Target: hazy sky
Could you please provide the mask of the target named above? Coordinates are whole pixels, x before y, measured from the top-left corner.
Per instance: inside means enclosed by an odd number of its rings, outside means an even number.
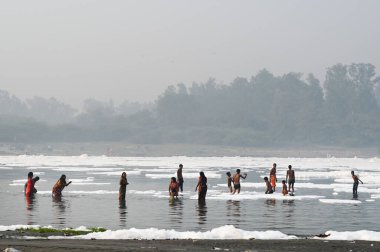
[[[312,72],[323,79],[326,67],[338,63],[367,62],[375,65],[380,73],[380,14],[380,1],[374,0],[327,0],[261,1],[217,0],[183,1],[179,0],[167,1],[156,0],[148,1],[139,0],[133,1],[85,1],[75,0],[47,1],[0,1],[0,87],[24,99],[35,96],[54,97],[78,107],[86,97],[104,100],[113,99],[117,104],[125,99],[133,101],[152,101],[169,85],[181,82],[190,85],[193,81],[201,82],[213,77],[224,83],[228,83],[238,76],[249,77],[265,67],[277,75],[293,71],[306,73]]]

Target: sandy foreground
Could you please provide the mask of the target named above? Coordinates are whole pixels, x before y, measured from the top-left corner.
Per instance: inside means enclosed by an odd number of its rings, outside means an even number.
[[[64,251],[159,251],[253,251],[306,251],[311,252],[344,251],[348,252],[363,251],[380,251],[380,242],[360,241],[330,241],[305,239],[293,240],[40,240],[14,239],[4,238],[0,240],[0,252],[7,248],[14,248],[22,252],[27,251],[53,251],[57,252]]]

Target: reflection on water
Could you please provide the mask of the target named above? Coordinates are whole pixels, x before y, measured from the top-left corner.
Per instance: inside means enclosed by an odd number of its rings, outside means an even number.
[[[124,199],[120,199],[119,202],[119,216],[120,222],[119,226],[124,228],[127,227],[127,209],[126,200]]]
[[[183,201],[180,199],[171,199],[173,200],[169,200],[169,213],[170,221],[173,226],[178,226],[175,224],[181,224],[183,221]]]
[[[276,203],[276,199],[267,199],[265,202],[268,207],[275,207]]]
[[[34,195],[32,195],[28,197],[25,197],[26,201],[26,216],[27,224],[30,225],[36,224],[34,213],[37,207],[37,203],[36,196]]]
[[[202,201],[198,201],[198,204],[196,210],[197,208],[198,216],[198,224],[203,225],[201,224],[206,224],[207,220],[207,208],[206,203]]]
[[[242,222],[241,217],[241,201],[229,200],[227,201],[226,202],[226,209],[227,221],[236,226],[237,227],[239,227],[239,223],[241,223]]]
[[[62,196],[52,196],[52,206],[54,214],[54,218],[57,222],[56,224],[58,224],[64,226],[65,226],[66,222],[66,203],[67,205],[66,200],[63,199]]]

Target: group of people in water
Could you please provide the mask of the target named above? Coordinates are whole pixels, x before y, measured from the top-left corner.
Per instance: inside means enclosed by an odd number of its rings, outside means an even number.
[[[168,189],[170,198],[174,199],[178,198],[179,192],[183,192],[183,188],[184,180],[182,172],[183,168],[183,164],[180,164],[177,173],[177,177],[171,177],[170,183]],[[241,188],[240,179],[247,179],[247,173],[241,174],[241,170],[237,169],[235,174],[232,177],[231,172],[227,172],[227,184],[228,190],[231,194],[240,193]],[[286,173],[286,179],[282,181],[282,195],[287,195],[294,196],[295,173],[290,164]],[[265,194],[272,194],[276,191],[277,175],[277,165],[275,162],[271,169],[268,177],[264,177],[264,181],[266,185],[266,189]],[[198,199],[201,203],[205,201],[207,192],[207,178],[202,170],[201,170],[195,189],[198,193]],[[63,189],[71,184],[72,182],[66,182],[66,176],[63,174],[54,185],[52,189],[52,197],[61,197]],[[25,195],[29,197],[33,196],[37,191],[34,184],[39,180],[39,176],[33,177],[33,172],[28,172],[28,179],[25,185]],[[123,172],[120,179],[119,186],[119,200],[125,201],[126,193],[126,188],[128,184],[127,176],[126,172]],[[351,171],[352,178],[354,182],[353,185],[353,194],[354,198],[357,198],[357,191],[359,183],[363,183],[353,171]]]
[[[39,176],[33,177],[33,172],[29,172],[27,181],[24,187],[24,190],[26,197],[32,197],[36,192],[37,194],[37,190],[35,187],[35,183],[41,178],[37,177]],[[52,196],[55,197],[61,197],[63,189],[72,183],[71,181],[67,183],[66,180],[66,176],[63,174],[54,185],[52,189]]]

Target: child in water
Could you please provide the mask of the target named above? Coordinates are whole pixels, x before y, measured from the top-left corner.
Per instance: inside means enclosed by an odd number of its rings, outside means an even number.
[[[285,180],[282,180],[282,193],[284,196],[289,194],[288,193],[286,182]]]
[[[227,177],[227,185],[229,189],[230,193],[234,192],[233,191],[232,186],[232,179],[231,175],[232,176],[230,172],[228,172],[226,173]]]
[[[179,184],[177,182],[175,177],[173,177],[172,176],[171,181],[169,185],[169,194],[170,198],[174,198],[174,196],[177,200],[178,198]]]
[[[266,189],[265,194],[272,194],[273,192],[273,190],[271,184],[268,179],[268,177],[265,177],[264,180],[266,184]]]

